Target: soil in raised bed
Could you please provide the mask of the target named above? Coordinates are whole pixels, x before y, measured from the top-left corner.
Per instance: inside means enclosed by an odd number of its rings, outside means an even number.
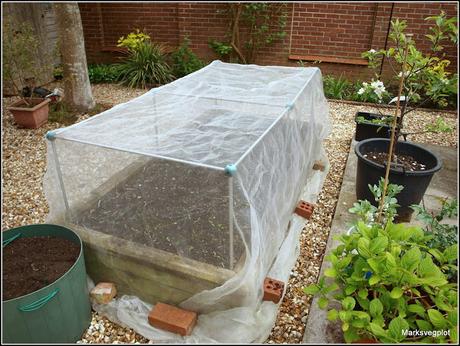
[[[413,157],[409,155],[398,154],[394,156],[399,167],[401,164],[405,171],[421,171],[426,170],[426,166],[416,161]],[[362,156],[374,162],[385,166],[387,162],[388,158],[388,153],[376,152],[372,151]]]
[[[229,250],[230,246],[229,227],[228,179],[221,172],[164,160],[151,160],[136,172],[120,182],[114,187],[75,216],[75,222],[90,231],[95,230],[150,247],[219,267],[229,268]],[[235,227],[234,234],[234,265],[243,253],[244,245]],[[249,216],[241,216],[246,210],[239,194],[235,190],[234,195],[235,201],[235,213],[240,213],[240,220]],[[244,229],[245,225],[241,222],[240,227]]]
[[[3,300],[7,300],[19,297],[36,291],[54,282],[67,272],[76,261],[80,253],[80,246],[66,239],[55,237],[28,237],[24,238],[18,238],[3,248]]]

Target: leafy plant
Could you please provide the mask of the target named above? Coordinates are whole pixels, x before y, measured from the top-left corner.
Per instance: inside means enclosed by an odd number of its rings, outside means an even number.
[[[173,69],[173,73],[176,78],[179,78],[196,71],[207,65],[189,48],[190,40],[186,37],[179,47],[176,51],[172,53]]]
[[[392,220],[397,202],[393,195],[401,189],[393,185],[386,200],[385,217],[383,222],[376,222],[376,209],[367,201],[360,201],[352,209],[359,217],[355,224],[355,232],[338,237],[340,243],[326,258],[331,264],[317,283],[304,288],[304,293],[319,296],[318,302],[319,308],[326,309],[332,299],[339,300],[341,308],[329,310],[327,316],[328,320],[340,320],[345,340],[351,342],[361,339],[370,338],[386,343],[413,342],[457,342],[457,284],[448,282],[446,271],[451,270],[457,271],[457,244],[450,245],[442,251],[428,247],[430,237],[426,236],[421,228],[405,224],[394,224]],[[371,188],[376,198],[383,193],[381,184]],[[449,330],[449,335],[434,335],[432,330]],[[427,335],[415,337],[410,333],[415,330],[420,330]]]
[[[324,87],[323,85],[325,95],[327,98],[338,99],[344,99],[348,98],[349,94],[349,90],[352,85],[351,82],[346,79],[341,75],[341,76],[337,78],[331,75],[328,75],[323,78]]]
[[[21,97],[26,106],[30,106],[33,93],[30,93],[30,98],[23,96],[21,92],[23,87],[28,87],[33,91],[41,76],[45,73],[53,71],[47,63],[51,61],[51,55],[42,56],[39,47],[39,41],[31,25],[26,22],[12,24],[9,19],[5,19],[3,23],[3,49],[2,62],[3,82],[10,85],[14,90],[17,95]]]
[[[420,205],[414,205],[410,207],[416,212],[416,218],[424,223],[426,233],[432,237],[428,244],[429,247],[443,250],[452,245],[458,243],[458,229],[456,225],[442,222],[446,217],[450,218],[458,216],[458,202],[455,198],[451,200],[447,199],[439,199],[441,204],[441,209],[438,213],[430,212]]]
[[[417,213],[416,218],[424,223],[424,228],[425,234],[429,236],[430,240],[427,242],[427,246],[434,251],[440,256],[438,252],[443,252],[448,248],[458,243],[458,228],[456,224],[443,223],[443,221],[446,217],[450,218],[458,216],[458,202],[455,198],[451,200],[447,199],[440,199],[441,209],[438,213],[430,212],[420,205],[414,205],[410,207]],[[447,275],[450,281],[456,279],[456,271],[449,268],[447,268]]]
[[[130,87],[136,87],[145,88],[149,86],[167,83],[173,79],[170,66],[167,63],[165,59],[165,50],[163,46],[159,44],[151,43],[147,41],[143,41],[137,45],[136,49],[130,50],[127,57],[122,63],[116,64],[116,67],[119,73],[118,80]]]
[[[117,46],[126,48],[130,51],[137,50],[142,43],[150,41],[150,36],[146,33],[142,32],[138,29],[136,29],[136,32],[132,32],[127,35],[127,37],[123,36],[119,38]]]
[[[446,106],[453,95],[457,96],[457,74],[450,73],[447,69],[451,62],[445,56],[443,44],[447,39],[457,45],[457,33],[456,18],[447,18],[445,12],[425,19],[434,23],[429,29],[430,33],[426,35],[430,42],[430,53],[424,53],[418,49],[411,35],[406,33],[407,25],[406,21],[397,19],[391,22],[391,30],[389,36],[392,43],[391,48],[378,50],[372,49],[361,54],[369,61],[369,67],[375,70],[379,69],[383,60],[387,61],[393,72],[393,80],[398,81],[403,78],[401,100],[402,106],[396,129],[396,139],[402,134],[405,115],[413,111],[418,107],[430,102],[442,107]],[[426,130],[431,132],[437,128],[431,127]],[[358,89],[364,95],[367,89]],[[380,75],[376,73],[374,78],[378,79]],[[379,97],[377,102],[381,101]]]
[[[222,12],[226,13],[229,17],[229,27],[224,41],[220,41],[213,39],[209,41],[209,45],[219,57],[233,61],[238,61],[242,63],[252,63],[258,51],[262,48],[271,45],[278,40],[286,37],[286,33],[285,29],[287,21],[286,3],[233,3],[228,5],[228,8]]]
[[[89,78],[91,83],[112,83],[116,82],[119,76],[119,71],[117,66],[112,64],[113,65],[98,64],[100,65],[88,65],[88,72]]]
[[[211,49],[213,49],[216,54],[220,57],[226,59],[228,56],[233,50],[232,46],[226,43],[216,40],[210,40],[208,44]]]

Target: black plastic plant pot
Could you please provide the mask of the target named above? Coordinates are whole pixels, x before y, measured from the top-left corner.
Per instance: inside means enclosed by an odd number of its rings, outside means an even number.
[[[432,152],[416,144],[409,142],[397,142],[396,154],[403,154],[412,156],[415,160],[424,165],[427,169],[419,171],[407,171],[400,168],[390,168],[389,182],[395,184],[401,185],[405,188],[396,196],[399,206],[396,221],[401,222],[406,221],[410,221],[413,211],[409,205],[420,203],[429,185],[434,174],[441,169],[442,163],[439,157]],[[378,185],[380,179],[385,176],[385,166],[374,162],[363,156],[371,152],[388,152],[390,139],[367,139],[356,144],[355,149],[355,153],[358,158],[356,180],[356,195],[358,200],[367,200],[377,207],[377,203],[367,185]]]
[[[356,127],[355,134],[355,140],[359,141],[371,138],[389,138],[390,136],[391,126],[384,123],[373,123],[372,121],[378,120],[384,117],[392,118],[392,115],[383,115],[365,112],[357,112],[355,118]],[[364,118],[364,120],[361,119]]]

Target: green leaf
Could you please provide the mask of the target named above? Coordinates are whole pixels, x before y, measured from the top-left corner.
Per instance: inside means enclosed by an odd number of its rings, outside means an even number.
[[[352,297],[347,297],[342,300],[342,306],[344,310],[349,310],[347,311],[353,310],[354,306],[355,308],[356,303],[355,299]]]
[[[327,294],[334,291],[339,289],[339,287],[337,283],[333,282],[333,283],[325,288],[324,287],[323,293],[326,294]]]
[[[357,245],[358,251],[358,252],[362,257],[367,258],[368,258],[372,257],[372,253],[369,250],[370,241],[369,240],[364,238],[360,238],[358,241],[358,247]]]
[[[442,252],[436,249],[428,249],[429,253],[441,264],[445,262],[445,259]]]
[[[398,287],[394,287],[390,293],[390,297],[394,299],[398,299],[403,296],[403,291],[402,289]]]
[[[325,309],[327,306],[329,301],[328,300],[326,297],[320,297],[318,300],[318,305],[320,309]]]
[[[405,335],[403,333],[404,331],[409,329],[409,325],[407,321],[401,317],[397,317],[393,319],[390,321],[388,329],[389,334],[391,337],[399,342],[405,339]]]
[[[324,275],[327,277],[335,278],[337,275],[337,271],[333,268],[329,268],[325,270]]]
[[[371,242],[369,248],[370,252],[376,254],[380,253],[384,251],[388,245],[388,238],[385,236],[380,236],[371,240]]]
[[[412,272],[417,266],[417,265],[421,259],[422,256],[420,251],[418,247],[414,247],[407,251],[401,258],[401,266],[405,269]]]
[[[338,313],[336,309],[332,309],[328,311],[327,315],[327,319],[331,321],[333,321],[337,320],[338,316]]]
[[[415,321],[419,329],[423,331],[429,331],[433,329],[432,325],[428,322],[424,320],[417,320]]]
[[[370,258],[366,260],[368,261],[367,262],[373,271],[375,273],[379,273],[381,269],[381,261],[374,258]]]
[[[356,291],[357,287],[353,285],[347,285],[349,286],[345,287],[344,291],[346,295],[350,295],[354,292]]]
[[[355,341],[359,340],[360,337],[359,336],[356,332],[354,328],[351,328],[349,329],[343,333],[345,341],[345,342],[350,343],[354,342]]]
[[[339,311],[339,316],[340,320],[345,321],[349,321],[352,317],[351,313],[350,311],[346,311],[343,310]]]
[[[370,279],[369,278],[369,283],[371,286],[376,284],[382,279],[377,275],[372,275]]]
[[[425,308],[422,306],[418,304],[409,304],[407,308],[408,311],[416,314],[423,318],[425,318],[426,314],[425,312]]]
[[[307,286],[303,288],[303,292],[306,294],[313,295],[317,294],[320,290],[320,289],[317,284],[314,284]]]
[[[373,322],[372,321],[369,325],[371,331],[374,335],[378,337],[382,337],[386,338],[387,336],[387,332],[379,325]]]
[[[457,318],[458,311],[456,307],[453,311],[449,311],[448,314],[447,318],[450,323],[452,326],[456,326],[457,324]]]
[[[349,324],[348,322],[344,322],[342,325],[342,331],[345,332],[349,329]]]
[[[447,321],[441,313],[437,310],[433,309],[429,309],[428,311],[428,315],[431,322],[436,328],[440,329],[444,329],[447,325]]]
[[[365,288],[363,288],[358,291],[358,296],[363,299],[367,299],[368,295],[368,290]]]
[[[381,316],[381,315],[383,311],[383,305],[379,298],[375,298],[370,302],[369,309],[371,316],[376,317]]]
[[[457,258],[458,249],[458,245],[457,244],[453,244],[455,245],[450,246],[444,250],[444,256],[447,262],[450,263],[456,260]]]
[[[456,326],[455,328],[451,328],[450,331],[450,337],[451,343],[456,344],[458,340],[458,334]]]

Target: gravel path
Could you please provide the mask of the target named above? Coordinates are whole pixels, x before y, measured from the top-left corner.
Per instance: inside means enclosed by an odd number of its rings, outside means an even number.
[[[306,226],[301,236],[301,253],[290,278],[284,300],[280,306],[277,320],[267,343],[300,343],[303,337],[305,322],[308,315],[310,300],[302,291],[303,287],[317,280],[327,241],[329,232],[337,201],[350,143],[354,130],[354,116],[357,111],[376,111],[371,107],[347,104],[334,101],[330,103],[330,114],[333,125],[332,133],[325,143],[326,150],[331,166],[313,216]],[[2,143],[3,147],[2,170],[3,199],[2,204],[2,230],[27,224],[44,222],[48,208],[42,192],[42,180],[46,167],[46,146],[44,136],[47,131],[64,126],[57,123],[49,123],[37,130],[17,129],[10,113],[4,109],[2,123]],[[79,342],[86,343],[147,343],[146,339],[129,329],[122,328],[93,313],[93,320],[91,326]],[[457,147],[457,120],[455,114],[422,111],[407,116],[405,129],[410,132],[422,130],[424,125],[442,115],[451,126],[455,127],[455,131],[449,134],[421,134],[411,137],[413,141]],[[135,90],[115,85],[98,84],[93,86],[93,94],[97,102],[113,105],[127,101],[142,94],[144,90]],[[14,102],[16,98],[4,98],[3,107]],[[85,119],[89,115],[81,114],[78,121]]]

